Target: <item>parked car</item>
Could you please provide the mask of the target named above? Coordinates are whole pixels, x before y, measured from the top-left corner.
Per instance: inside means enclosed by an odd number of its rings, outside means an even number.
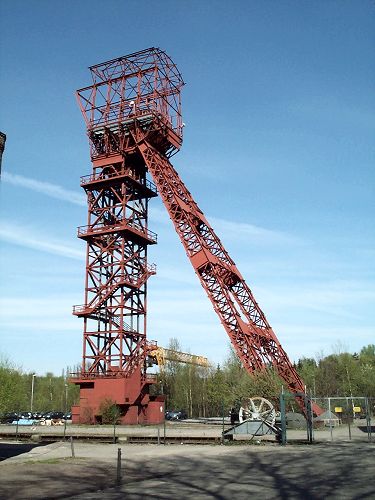
[[[172,410],[166,412],[165,417],[168,420],[180,420],[187,419],[187,415],[185,411],[181,410]]]
[[[56,412],[52,412],[52,419],[63,419],[64,417],[64,412],[54,411]]]
[[[43,413],[41,412],[33,412],[32,417],[35,420],[39,420],[43,418]]]
[[[32,419],[33,417],[31,412],[21,412],[19,415],[21,419]]]
[[[2,414],[0,418],[0,422],[3,424],[10,424],[14,421],[16,421],[20,418],[17,412],[9,412]]]
[[[64,417],[64,412],[52,411],[48,412],[43,414],[43,418],[46,420],[56,420],[63,419]]]

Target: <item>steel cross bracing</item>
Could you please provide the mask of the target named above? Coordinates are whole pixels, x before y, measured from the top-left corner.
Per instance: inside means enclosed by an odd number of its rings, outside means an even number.
[[[147,203],[156,191],[146,178],[146,170],[150,172],[188,256],[243,365],[250,373],[273,366],[292,392],[304,393],[304,385],[235,264],[171,164],[169,158],[181,148],[183,127],[181,109],[180,90],[184,83],[173,61],[161,49],[152,48],[90,67],[93,84],[77,92],[78,101],[87,126],[93,164],[93,174],[82,179],[82,185],[88,194],[89,214],[88,225],[78,229],[78,236],[88,243],[85,305],[75,308],[75,314],[85,317],[84,346],[84,362],[88,376],[116,372],[126,377],[141,364],[145,366],[147,354],[152,348],[146,342],[146,280],[153,271],[147,264],[147,244],[156,243],[156,235],[147,229]],[[90,320],[97,321],[92,330],[87,326]]]
[[[134,160],[133,156],[122,155],[106,160],[104,165],[94,166],[93,174],[81,179],[81,184],[87,193],[88,203],[88,225],[78,228],[78,236],[87,241],[87,251],[85,304],[73,308],[73,313],[84,318],[84,339],[82,377],[90,378],[98,376],[130,376],[137,367],[145,362],[146,354],[149,347],[146,338],[146,281],[155,272],[155,265],[147,264],[147,245],[156,243],[156,235],[147,228],[147,207],[149,198],[157,195],[156,187],[146,179],[145,165]],[[141,370],[145,377],[146,368]],[[156,343],[151,343],[151,347],[155,347]]]
[[[72,313],[84,319],[82,368],[72,381],[80,386],[80,404],[74,408],[74,422],[89,422],[91,413],[96,419],[100,417],[100,406],[104,397],[111,397],[121,408],[123,423],[159,423],[164,416],[163,399],[150,393],[150,385],[156,383],[156,375],[146,373],[152,359],[148,354],[157,348],[156,342],[147,340],[147,280],[155,271],[155,266],[147,263],[147,247],[157,242],[157,236],[148,228],[148,201],[157,194],[156,186],[146,178],[147,168],[129,130],[134,127],[143,132],[165,156],[170,156],[178,150],[182,142],[182,127],[180,88],[183,84],[182,78],[172,60],[161,49],[152,48],[90,67],[93,84],[77,91],[77,99],[87,126],[93,170],[91,175],[81,178],[81,185],[87,194],[88,208],[87,225],[78,228],[78,237],[87,242],[85,297],[83,305],[75,306]]]
[[[219,239],[169,161],[145,141],[141,140],[138,145],[172,221],[196,273],[242,362],[250,373],[268,366],[273,366],[292,392],[305,390],[302,381],[276,337],[264,314],[255,300],[251,291]]]

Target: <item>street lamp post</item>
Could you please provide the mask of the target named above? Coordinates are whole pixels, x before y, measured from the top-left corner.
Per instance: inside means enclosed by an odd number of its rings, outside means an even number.
[[[65,383],[65,414],[67,413],[67,409],[68,395],[68,385],[69,384]]]
[[[65,385],[65,407],[64,424],[64,442],[65,440],[66,434],[67,416],[67,409],[68,391],[68,385],[65,381],[64,387]]]
[[[34,383],[36,375],[37,374],[32,374],[32,378],[31,393],[31,397],[30,410],[31,414],[33,412],[33,408],[34,392]]]

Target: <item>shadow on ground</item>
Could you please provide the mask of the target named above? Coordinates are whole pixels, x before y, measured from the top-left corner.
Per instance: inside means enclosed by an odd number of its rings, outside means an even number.
[[[218,500],[258,498],[277,499],[369,499],[375,497],[375,486],[374,467],[375,445],[350,443],[264,449],[260,447],[232,447],[208,446],[204,450],[188,446],[170,446],[170,454],[152,459],[152,447],[144,446],[145,454],[132,456],[132,445],[123,446],[123,481],[121,487],[115,487],[116,473],[115,462],[100,462],[100,455],[96,461],[70,460],[53,464],[15,464],[0,471],[0,498],[5,499],[43,499],[48,498],[103,499],[188,499],[214,499]],[[20,478],[21,465],[23,481],[15,479]]]
[[[172,497],[185,498],[208,498],[220,500],[231,499],[266,498],[289,499],[294,498],[309,499],[336,498],[361,499],[375,497],[375,482],[373,466],[375,455],[374,447],[353,447],[336,445],[325,447],[304,447],[304,449],[278,449],[268,452],[245,450],[233,450],[233,454],[206,459],[194,458],[175,460],[171,458],[160,463],[147,463],[139,475],[132,467],[133,478],[128,476],[128,483],[123,489],[127,499],[141,498],[141,492],[144,487],[149,499],[167,499]],[[108,498],[122,498],[120,492],[113,496]],[[156,488],[151,488],[154,480]]]
[[[30,451],[36,447],[43,446],[48,443],[27,444],[29,443],[0,443],[0,461],[5,460],[12,457],[17,456],[21,454],[26,453]]]
[[[358,427],[361,431],[366,433],[371,432],[373,434],[375,434],[375,426],[371,425],[373,426],[358,426]]]

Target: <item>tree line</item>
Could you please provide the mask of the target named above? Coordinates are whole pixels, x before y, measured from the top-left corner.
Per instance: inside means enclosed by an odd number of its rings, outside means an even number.
[[[76,403],[79,399],[79,388],[72,384],[68,383],[65,374],[71,371],[69,367],[59,377],[50,372],[42,376],[24,372],[21,368],[15,366],[7,359],[0,357],[0,413],[13,412],[26,412],[30,411],[37,412],[62,411],[65,412],[70,411],[72,405]]]
[[[207,417],[221,415],[233,406],[240,405],[244,397],[263,396],[277,405],[283,382],[271,367],[251,376],[245,370],[233,350],[230,347],[224,364],[208,367],[183,364],[173,360],[167,361],[163,369],[158,372],[158,383],[151,387],[154,394],[164,394],[166,398],[166,409],[185,410],[190,417]],[[362,348],[359,353],[337,352],[326,356],[320,355],[317,359],[302,357],[294,366],[306,384],[308,393],[315,398],[341,396],[346,397],[365,396],[375,398],[375,345],[371,344]],[[72,405],[79,401],[79,387],[67,382],[67,377],[73,370],[68,367],[59,377],[49,372],[42,376],[24,372],[21,368],[16,367],[8,360],[0,357],[0,413],[15,411],[30,411],[32,405],[34,411],[69,411]],[[168,348],[177,352],[183,350],[176,339],[171,339]]]
[[[267,368],[251,376],[243,367],[234,351],[230,348],[227,358],[223,364],[208,368],[191,365],[183,365],[175,361],[167,361],[165,368],[159,373],[159,390],[165,394],[167,399],[166,405],[168,409],[183,409],[192,417],[202,416],[207,417],[226,414],[229,408],[241,405],[243,399],[256,396],[262,396],[274,403],[277,408],[281,389],[285,384],[278,376],[272,367]],[[359,353],[338,352],[325,356],[320,354],[317,359],[303,357],[293,365],[306,384],[307,393],[312,397],[319,398],[340,396],[345,397],[365,396],[375,398],[375,345],[371,344],[362,348]],[[169,348],[177,351],[181,350],[177,340],[172,338]]]

